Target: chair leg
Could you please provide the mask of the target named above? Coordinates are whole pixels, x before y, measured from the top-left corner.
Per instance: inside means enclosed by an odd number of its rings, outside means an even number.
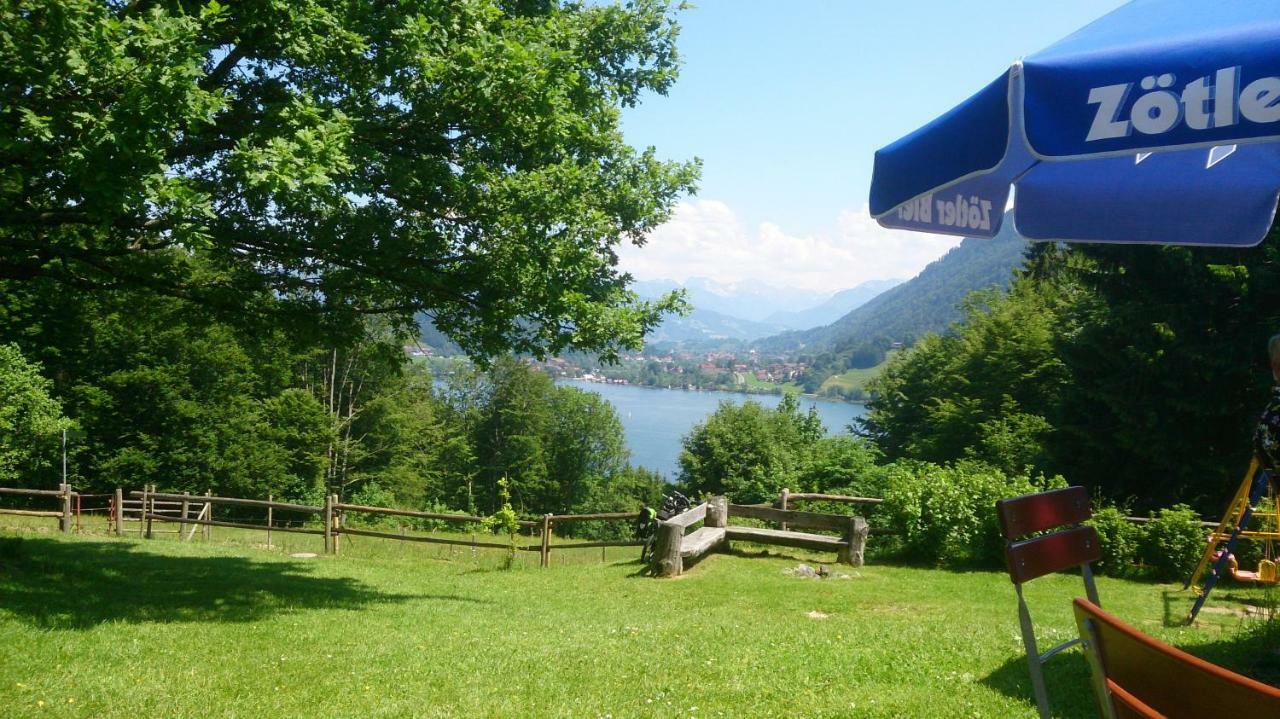
[[[1079,618],[1077,624],[1086,658],[1090,666],[1091,681],[1101,716],[1105,719],[1115,719],[1115,711],[1111,695],[1107,689],[1104,669],[1101,662],[1097,635],[1092,621],[1084,618]]]
[[[1089,601],[1096,606],[1101,607],[1097,591],[1095,579],[1090,564],[1087,562],[1081,565],[1083,580]]]
[[[1035,698],[1041,719],[1050,719],[1050,708],[1041,663],[1029,610],[1026,604],[1020,584],[1015,584],[1018,598],[1021,632],[1028,662],[1029,672],[1031,676]]]

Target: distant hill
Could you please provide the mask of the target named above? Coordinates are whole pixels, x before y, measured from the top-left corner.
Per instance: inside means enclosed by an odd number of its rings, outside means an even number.
[[[463,354],[461,348],[449,339],[444,333],[437,329],[429,317],[425,313],[421,313],[416,316],[419,329],[419,343],[423,346],[432,350],[435,354],[445,356],[454,356]]]
[[[778,311],[768,316],[767,322],[799,330],[814,328],[830,324],[884,292],[902,283],[902,279],[888,279],[864,282],[852,288],[838,292],[822,304],[800,311]]]
[[[799,332],[788,332],[752,343],[763,351],[787,351],[802,348],[815,352],[843,353],[862,344],[898,342],[908,345],[927,332],[942,332],[961,317],[957,305],[969,292],[994,285],[1007,286],[1011,279],[1013,270],[1021,265],[1028,241],[1014,234],[1012,218],[1006,218],[1000,233],[991,240],[967,238],[941,258],[930,264],[916,277],[882,293],[829,325]]]
[[[715,311],[695,307],[687,317],[669,316],[646,338],[646,343],[702,346],[718,346],[727,341],[749,341],[775,334],[785,329],[785,325],[756,322],[723,314]]]

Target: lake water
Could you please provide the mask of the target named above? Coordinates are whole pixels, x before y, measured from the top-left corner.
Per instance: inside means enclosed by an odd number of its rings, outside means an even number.
[[[729,392],[670,390],[568,380],[565,384],[597,393],[610,402],[617,411],[623,427],[632,463],[664,474],[668,480],[674,480],[678,473],[678,459],[682,439],[694,425],[701,422],[716,410],[720,402],[726,400],[736,403],[751,399],[772,409],[782,398],[775,395],[747,395]],[[846,433],[849,422],[865,413],[864,405],[801,397],[799,401],[803,412],[815,406],[829,434]]]

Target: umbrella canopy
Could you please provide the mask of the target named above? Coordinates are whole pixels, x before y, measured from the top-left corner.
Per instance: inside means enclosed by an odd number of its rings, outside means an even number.
[[[1274,219],[1280,194],[1280,3],[1263,0],[1135,0],[1048,48],[1020,62],[948,113],[876,153],[870,200],[870,213],[885,227],[989,238],[999,231],[1012,186],[1016,188],[1015,229],[1032,240],[1252,246],[1264,239]]]

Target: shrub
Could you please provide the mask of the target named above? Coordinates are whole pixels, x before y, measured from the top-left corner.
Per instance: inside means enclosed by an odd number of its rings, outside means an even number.
[[[1195,564],[1204,548],[1207,537],[1206,530],[1200,526],[1199,518],[1190,507],[1184,504],[1178,504],[1171,508],[1160,510],[1144,528],[1138,547],[1139,560],[1151,569],[1154,577],[1165,582],[1186,578],[1194,568]]]
[[[993,507],[998,499],[1067,486],[1061,477],[1010,475],[986,464],[966,459],[949,466],[899,461],[889,466],[883,511],[891,526],[900,532],[901,549],[908,558],[949,565],[973,564],[995,566],[1002,561],[1004,544]]]
[[[1138,554],[1139,544],[1144,534],[1141,527],[1126,520],[1126,509],[1114,506],[1104,506],[1095,511],[1092,518],[1088,523],[1095,527],[1100,537],[1101,549],[1101,559],[1093,564],[1096,570],[1100,573],[1112,576],[1124,576],[1133,573]]]
[[[390,491],[373,482],[369,482],[354,493],[348,501],[353,504],[375,507],[390,508],[397,508],[397,503],[394,494]],[[357,512],[348,514],[346,519],[348,523],[370,528],[386,528],[397,527],[404,524],[407,518],[390,515]]]

